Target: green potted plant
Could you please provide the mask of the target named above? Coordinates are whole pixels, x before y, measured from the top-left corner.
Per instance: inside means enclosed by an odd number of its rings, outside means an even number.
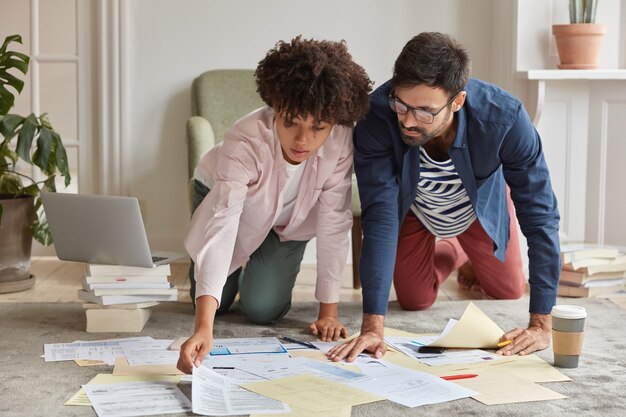
[[[66,187],[71,181],[68,165],[67,155],[60,136],[51,125],[46,114],[23,116],[9,113],[14,104],[16,95],[22,91],[25,82],[19,77],[27,74],[30,58],[25,54],[9,49],[12,43],[23,43],[19,34],[6,37],[0,49],[0,292],[11,292],[30,288],[35,282],[29,271],[32,241],[33,237],[44,246],[50,245],[52,241],[40,198],[40,191],[56,191],[55,180],[58,173],[64,178]],[[38,181],[18,170],[18,162],[22,165],[36,166],[41,172],[42,181]]]
[[[595,23],[598,0],[569,0],[570,24],[561,24],[552,26],[552,31],[555,37],[560,60],[559,69],[593,69],[598,68],[596,64],[603,38],[606,32],[606,25]]]

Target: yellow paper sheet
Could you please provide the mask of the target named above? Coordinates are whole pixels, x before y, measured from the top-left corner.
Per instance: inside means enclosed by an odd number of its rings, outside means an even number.
[[[470,302],[458,323],[444,336],[434,341],[429,345],[450,348],[464,348],[495,349],[504,331],[474,304]]]
[[[294,350],[289,352],[290,355],[295,358],[298,357],[305,357],[309,359],[324,362],[328,361],[328,359],[324,353],[319,350],[305,349],[303,350]]]
[[[342,407],[337,409],[325,410],[322,412],[315,412],[310,410],[302,409],[290,405],[292,411],[291,413],[271,414],[251,414],[250,417],[351,417],[351,407],[347,406]]]
[[[184,373],[177,369],[175,365],[154,365],[130,366],[130,365],[125,357],[118,357],[116,359],[113,371],[113,375],[119,376],[132,375],[184,375]]]
[[[491,367],[481,369],[477,377],[468,379],[463,379],[452,381],[464,387],[480,393],[480,395],[471,397],[486,405],[506,404],[535,401],[562,399],[567,397],[542,386],[500,370]]]
[[[512,361],[508,361],[505,363],[501,363],[496,362],[490,365],[495,369],[500,369],[509,374],[525,379],[529,381],[538,383],[571,381],[571,379],[553,367],[548,363],[536,355],[529,355],[527,356],[514,356]]]
[[[107,365],[105,362],[97,360],[90,360],[76,359],[78,360],[74,360],[74,361],[77,365],[82,367],[91,366],[100,366]]]
[[[378,401],[384,399],[375,395],[327,380],[309,375],[296,376],[240,385],[250,391],[288,403],[300,409],[319,412]]]
[[[86,384],[107,384],[127,382],[154,381],[168,381],[176,383],[179,383],[182,376],[160,375],[134,376],[117,376],[109,374],[98,374]],[[64,403],[64,405],[79,406],[92,406],[82,387],[77,393],[72,396],[69,400]]]

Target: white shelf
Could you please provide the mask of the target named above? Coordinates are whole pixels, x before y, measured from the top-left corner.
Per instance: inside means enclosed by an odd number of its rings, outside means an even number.
[[[538,70],[517,71],[517,78],[533,81],[537,81],[529,86],[533,92],[534,97],[536,97],[535,108],[532,117],[533,123],[537,125],[541,117],[545,98],[546,82],[551,81],[576,80],[583,80],[626,81],[626,69],[608,69],[586,70],[572,70],[550,69],[536,69]]]
[[[537,69],[539,70],[518,71],[517,75],[520,78],[530,80],[626,80],[626,69],[609,69],[587,70],[571,70],[549,69]]]

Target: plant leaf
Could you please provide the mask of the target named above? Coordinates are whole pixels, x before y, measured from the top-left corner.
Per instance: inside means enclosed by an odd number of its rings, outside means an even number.
[[[56,152],[55,151],[56,159],[56,167],[64,178],[64,183],[66,188],[70,184],[71,180],[71,176],[69,170],[69,164],[66,151],[62,143],[62,140],[57,132],[53,132],[53,136],[55,140],[55,144]]]
[[[43,245],[48,246],[53,243],[53,241],[43,206],[42,201],[39,195],[34,198],[35,218],[31,230],[33,234],[34,239]]]
[[[45,180],[42,188],[46,191],[51,192],[56,192],[56,183],[55,181],[56,175],[52,175]]]
[[[596,19],[596,14],[598,1],[594,0],[592,2],[590,14],[589,18],[589,22],[591,23],[595,23]]]
[[[32,163],[30,156],[31,148],[33,139],[35,135],[37,128],[37,120],[33,113],[23,120],[22,126],[20,130],[18,135],[18,139],[16,148],[16,152],[20,158],[29,163]]]
[[[24,85],[24,81],[18,78],[8,71],[15,69],[25,75],[27,72],[30,59],[27,55],[14,51],[8,51],[8,46],[13,42],[22,43],[22,38],[17,34],[6,37],[0,49],[0,115],[6,115],[15,102],[15,94],[6,87],[10,87],[19,94],[22,90]]]
[[[16,175],[9,172],[6,172],[2,174],[4,175],[0,175],[0,194],[16,195],[19,194],[23,186],[22,182],[20,177]]]
[[[6,114],[0,121],[0,133],[7,139],[23,121],[25,119],[21,116],[12,114]]]
[[[48,246],[53,243],[51,232],[50,232],[47,220],[45,217],[40,217],[39,212],[34,221],[31,229],[34,239],[44,246]]]
[[[7,169],[12,163],[13,167],[17,162],[17,154],[9,148],[8,143],[4,143],[0,145],[0,173]],[[11,161],[11,164],[8,163],[7,158]]]
[[[27,55],[13,51],[9,51],[3,56],[2,63],[6,65],[6,67],[10,67],[15,68],[24,74],[26,74],[28,70],[29,65],[28,64],[30,59]]]
[[[6,50],[8,45],[12,42],[22,43],[22,39],[20,35],[10,35],[5,38],[5,39],[1,47],[0,48],[0,54],[4,54]]]
[[[12,101],[12,96],[10,92],[5,89],[1,88],[0,89],[0,102],[9,102],[11,99]]]
[[[53,140],[52,131],[45,127],[42,127],[40,131],[39,136],[37,140],[37,147],[35,152],[33,155],[33,163],[41,169],[46,175],[50,175],[54,173],[49,171],[49,160],[52,148]]]
[[[39,188],[36,184],[32,184],[22,189],[20,194],[22,195],[26,195],[36,197],[39,193],[40,192]]]
[[[15,89],[18,93],[22,91],[25,82],[21,80],[15,76],[8,72],[4,70],[0,66],[0,83],[7,84]],[[1,63],[4,64],[4,62]]]

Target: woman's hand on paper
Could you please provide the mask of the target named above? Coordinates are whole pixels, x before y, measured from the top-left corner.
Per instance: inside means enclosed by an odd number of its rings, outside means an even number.
[[[193,366],[198,367],[202,364],[204,357],[209,353],[212,348],[213,339],[212,332],[208,332],[198,331],[181,346],[179,358],[177,364],[177,368],[184,373],[191,374]]]
[[[322,341],[336,341],[340,338],[344,338],[349,336],[349,332],[336,317],[321,317],[309,326],[309,332],[315,336],[319,336]]]
[[[196,309],[195,330],[193,336],[188,339],[181,347],[177,368],[181,371],[187,373],[192,373],[193,366],[199,367],[207,354],[211,351],[213,342],[213,324],[218,304],[217,299],[207,295],[196,298]]]
[[[349,336],[347,329],[338,321],[338,303],[320,303],[318,319],[309,326],[309,331],[312,335],[319,336],[322,341],[337,341],[341,337],[345,337]]]

